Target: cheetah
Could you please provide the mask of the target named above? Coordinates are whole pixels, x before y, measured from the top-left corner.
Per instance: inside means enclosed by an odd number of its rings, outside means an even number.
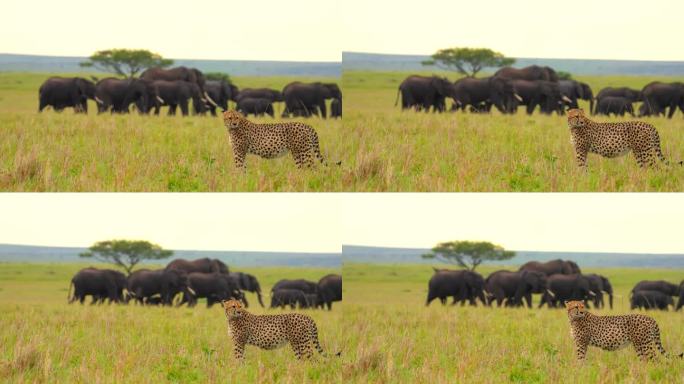
[[[238,169],[245,169],[245,157],[249,153],[268,159],[276,158],[284,155],[289,151],[292,155],[298,168],[313,166],[313,155],[323,164],[327,165],[320,151],[317,133],[311,126],[300,122],[295,122],[264,124],[257,124],[249,121],[240,113],[234,110],[228,110],[223,113],[224,123],[228,131],[233,150],[235,164]]]
[[[312,343],[321,355],[326,356],[319,342],[316,324],[311,317],[303,314],[293,313],[270,315],[254,315],[245,310],[241,302],[236,300],[222,301],[234,345],[234,355],[237,360],[244,360],[244,350],[246,345],[254,345],[267,350],[276,349],[289,343],[298,359],[313,357],[311,345]]]
[[[614,351],[625,347],[631,343],[634,347],[638,356],[643,360],[651,360],[656,356],[652,343],[656,345],[661,354],[667,355],[661,341],[659,328],[655,320],[648,316],[640,314],[633,314],[614,316],[597,316],[587,311],[582,301],[566,301],[565,305],[567,309],[570,323],[570,333],[575,342],[578,361],[585,360],[588,345],[599,347],[605,350]]]
[[[582,109],[570,109],[568,113],[568,124],[571,134],[571,141],[575,149],[577,162],[580,167],[586,167],[588,153],[592,152],[608,158],[618,157],[627,154],[629,150],[633,152],[640,167],[655,165],[653,151],[661,161],[668,164],[661,151],[659,135],[654,125],[639,121],[634,121],[611,123],[597,123],[586,117]]]

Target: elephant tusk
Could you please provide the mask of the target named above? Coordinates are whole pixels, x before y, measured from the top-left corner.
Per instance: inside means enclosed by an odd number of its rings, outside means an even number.
[[[573,101],[566,96],[564,94],[562,97],[562,100],[568,103],[570,103]]]
[[[215,107],[219,107],[218,106],[214,101],[208,94],[205,90],[204,94],[206,98],[209,102],[210,103]]]
[[[589,292],[588,291],[589,295],[594,296],[596,296],[596,294],[590,291]]]
[[[104,103],[99,97],[95,96],[94,98],[97,103],[100,104],[104,104]]]
[[[164,102],[164,101],[161,97],[157,96],[156,97],[157,101],[158,101],[163,104]]]
[[[520,102],[523,102],[523,98],[519,95],[516,93],[514,93],[514,97]]]
[[[554,293],[547,289],[546,292],[553,298],[555,298],[556,297]]]
[[[188,290],[191,294],[196,296],[196,292],[190,287],[188,287]]]

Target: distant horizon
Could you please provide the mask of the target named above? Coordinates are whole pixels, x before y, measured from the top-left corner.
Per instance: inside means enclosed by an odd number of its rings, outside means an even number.
[[[567,253],[590,254],[622,254],[645,255],[661,255],[665,256],[674,255],[684,255],[684,252],[680,253],[676,252],[669,252],[665,253],[659,252],[633,252],[611,251],[594,251],[586,250],[582,251],[572,250],[565,251],[561,250],[526,249],[525,249],[507,249],[516,252],[524,252],[547,253]],[[374,248],[385,249],[410,250],[421,250],[425,249],[429,250],[433,247],[424,247],[416,246],[410,247],[374,245],[354,244],[343,244],[342,247]]]
[[[324,63],[328,64],[341,63],[342,61],[341,55],[339,60],[289,60],[267,59],[242,59],[244,58],[228,59],[205,58],[197,57],[164,57],[176,61],[230,61],[253,62],[271,62],[304,63]],[[32,53],[2,52],[0,52],[0,55],[29,56],[49,57],[60,58],[88,58],[91,54],[84,55],[54,54]]]

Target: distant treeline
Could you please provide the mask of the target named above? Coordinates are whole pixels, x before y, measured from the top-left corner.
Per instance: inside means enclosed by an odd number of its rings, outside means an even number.
[[[568,72],[574,75],[599,75],[684,76],[684,62],[662,61],[597,60],[579,59],[516,58],[514,67],[519,68],[531,65],[550,66],[557,71]],[[420,63],[430,58],[426,55],[401,55],[343,52],[343,70],[381,71],[394,72],[394,71],[409,72],[434,70],[434,68],[426,67]],[[495,68],[489,68],[484,71],[494,73]]]
[[[262,61],[216,60],[192,60],[174,59],[174,66],[184,66],[196,68],[204,72],[220,72],[229,73],[233,76],[296,76],[319,77],[341,77],[341,63],[317,62],[296,62]],[[97,71],[96,69],[80,67],[79,63],[85,61],[86,57],[69,57],[7,54],[0,54],[0,71],[40,72],[45,73],[75,73]]]
[[[499,262],[488,261],[486,265],[521,265],[529,261],[547,261],[555,259],[571,259],[584,267],[637,267],[660,268],[684,268],[684,255],[678,254],[652,254],[618,253],[574,252],[550,252],[528,251],[516,251],[516,256],[512,259]],[[429,249],[411,248],[393,248],[343,245],[343,262],[351,262],[381,264],[428,264],[433,265],[438,264],[433,260],[420,258],[422,254],[430,251]]]

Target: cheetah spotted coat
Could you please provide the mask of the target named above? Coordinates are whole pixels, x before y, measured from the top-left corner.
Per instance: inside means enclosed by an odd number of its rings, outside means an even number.
[[[233,110],[223,112],[224,123],[228,130],[233,151],[235,164],[239,169],[245,169],[245,159],[247,154],[254,154],[264,158],[270,159],[282,156],[290,151],[298,168],[313,166],[313,158],[316,157],[321,163],[325,164],[325,160],[321,155],[317,133],[311,126],[300,122],[296,122],[265,124],[258,124],[250,122],[238,112]]]
[[[655,165],[654,154],[662,161],[667,163],[661,151],[659,134],[653,125],[644,122],[636,121],[609,123],[596,123],[585,116],[582,110],[573,109],[568,112],[568,123],[571,134],[571,140],[575,149],[577,162],[580,167],[585,167],[588,153],[595,153],[605,157],[612,158],[624,155],[632,150],[640,167]]]
[[[653,347],[654,343],[662,355],[666,354],[661,342],[659,328],[655,320],[651,317],[639,314],[633,314],[614,316],[596,316],[586,310],[583,301],[568,301],[566,305],[570,322],[570,335],[575,340],[577,360],[585,360],[588,346],[594,346],[610,351],[614,351],[632,344],[638,356],[643,360],[653,359],[656,355]]]
[[[320,354],[325,355],[319,342],[316,324],[312,318],[306,315],[294,313],[271,315],[253,315],[244,309],[241,302],[234,300],[222,301],[234,345],[235,358],[239,360],[244,359],[244,349],[246,345],[253,345],[263,349],[270,350],[281,347],[289,343],[298,359],[312,357],[312,343]]]

